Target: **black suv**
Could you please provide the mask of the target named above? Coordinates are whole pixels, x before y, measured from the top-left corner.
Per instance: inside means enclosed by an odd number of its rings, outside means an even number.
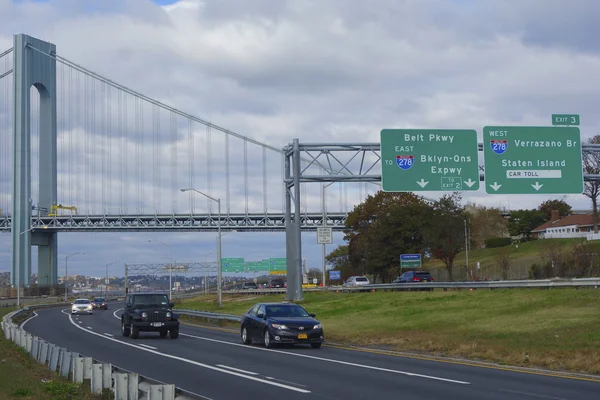
[[[172,311],[173,303],[170,303],[167,295],[160,293],[131,293],[126,295],[125,307],[121,316],[121,325],[122,335],[126,337],[129,336],[134,339],[139,337],[139,332],[159,332],[161,337],[166,337],[169,332],[171,340],[179,337],[179,326],[178,315]]]

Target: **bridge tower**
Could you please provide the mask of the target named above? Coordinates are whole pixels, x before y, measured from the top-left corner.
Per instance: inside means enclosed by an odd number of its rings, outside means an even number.
[[[31,197],[31,135],[30,112],[31,99],[30,90],[34,85],[40,97],[39,160],[39,199],[37,199],[41,215],[47,215],[52,206],[57,200],[57,104],[56,61],[54,57],[56,50],[55,45],[18,33],[14,38],[14,63],[13,68],[14,82],[13,157],[12,238],[12,263],[11,284],[16,284],[16,275],[19,270],[19,285],[30,285],[31,269],[31,245],[38,245],[38,282],[43,285],[53,284],[57,283],[57,232],[31,232],[31,217],[33,201]]]

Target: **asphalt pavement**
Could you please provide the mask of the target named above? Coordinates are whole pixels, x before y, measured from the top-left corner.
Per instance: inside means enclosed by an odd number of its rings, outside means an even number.
[[[292,399],[311,398],[330,399],[385,399],[400,398],[422,400],[428,399],[497,400],[568,400],[599,399],[600,378],[567,377],[549,372],[538,371],[520,372],[511,368],[473,366],[468,363],[437,361],[346,349],[324,345],[320,350],[302,346],[267,349],[260,344],[242,345],[239,334],[220,329],[181,325],[179,339],[160,338],[157,333],[141,333],[138,339],[122,337],[120,329],[120,304],[111,303],[108,310],[95,310],[93,315],[71,316],[68,308],[41,309],[24,325],[27,331],[52,343],[165,383],[172,383],[183,389],[213,400],[268,397]]]

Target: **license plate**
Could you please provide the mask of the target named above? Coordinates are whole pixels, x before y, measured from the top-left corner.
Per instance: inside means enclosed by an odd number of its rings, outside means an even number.
[[[156,327],[160,327],[164,325],[164,323],[162,322],[155,322],[151,323],[151,326]]]
[[[424,282],[428,282],[428,280],[426,279],[424,280],[422,281]]]
[[[307,339],[307,334],[298,334],[298,339]]]

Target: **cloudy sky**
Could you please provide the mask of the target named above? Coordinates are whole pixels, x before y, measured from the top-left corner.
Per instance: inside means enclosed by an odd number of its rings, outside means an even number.
[[[484,125],[549,125],[552,113],[580,113],[582,140],[599,133],[600,120],[595,109],[599,103],[600,65],[599,30],[600,2],[593,0],[562,1],[548,0],[376,0],[368,3],[337,0],[302,1],[270,0],[166,1],[162,0],[88,1],[78,0],[30,1],[0,0],[0,52],[12,46],[12,34],[23,33],[54,43],[60,55],[147,96],[278,149],[299,138],[301,142],[335,143],[352,142],[378,142],[381,128],[475,129],[480,136]],[[85,76],[70,68],[59,65],[59,191],[60,203],[77,205],[83,213],[217,211],[213,203],[177,191],[190,185],[225,199],[224,206],[233,213],[255,211],[281,212],[281,157],[270,150],[263,168],[261,147],[249,143],[245,164],[243,142],[231,139],[229,197],[224,182],[224,135],[212,129],[209,149],[206,129],[180,116],[172,119],[169,112],[156,113],[148,103],[136,124],[136,100],[99,85],[85,91]],[[102,275],[107,264],[116,260],[109,273],[122,275],[122,262],[165,262],[169,255],[167,246],[147,242],[152,238],[172,245],[172,258],[182,261],[215,261],[215,233],[142,233],[66,234],[59,235],[60,271],[64,271],[64,256],[82,250],[86,255],[69,258],[69,272]],[[254,259],[285,256],[284,234],[229,233],[223,237],[223,256]],[[3,134],[0,167],[0,208],[7,209],[10,203],[10,167],[6,148],[13,142],[5,135],[9,126],[8,77],[0,81],[0,128]],[[327,190],[328,211],[347,211],[377,187],[373,185],[335,185]],[[546,196],[487,196],[483,188],[465,198],[479,204],[512,208],[535,208]],[[321,252],[313,232],[303,235],[303,254],[309,266],[321,266]],[[303,190],[303,208],[320,212],[319,184]],[[0,234],[0,270],[10,269],[10,234]],[[576,209],[588,209],[588,198],[572,195],[565,198]],[[106,105],[92,112],[86,98]],[[125,121],[104,129],[101,120]],[[11,64],[0,58],[0,74]],[[263,189],[269,187],[266,206]],[[94,123],[84,119],[93,113]],[[439,194],[423,193],[432,199]],[[124,103],[130,104],[125,116]]]

